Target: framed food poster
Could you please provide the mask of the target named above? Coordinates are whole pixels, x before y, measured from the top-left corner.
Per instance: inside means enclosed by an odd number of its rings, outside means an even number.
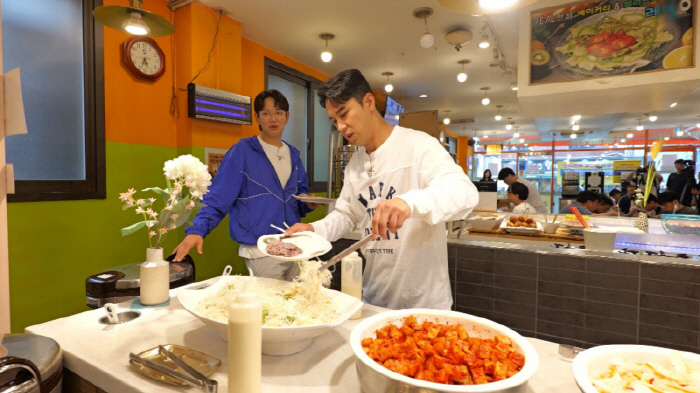
[[[571,81],[644,72],[693,67],[693,18],[694,0],[608,0],[593,2],[579,2],[530,12],[532,38],[530,50],[530,84]]]

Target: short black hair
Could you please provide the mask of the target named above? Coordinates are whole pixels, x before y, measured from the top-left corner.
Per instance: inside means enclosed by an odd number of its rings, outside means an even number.
[[[515,173],[511,168],[505,167],[500,170],[498,174],[498,180],[503,180],[510,175],[515,175]]]
[[[507,192],[513,193],[513,194],[517,195],[519,199],[524,201],[528,199],[529,195],[529,191],[526,185],[518,182],[514,182],[514,183],[510,185]]]
[[[255,113],[259,115],[259,112],[265,107],[265,98],[273,98],[276,108],[288,112],[289,110],[289,105],[288,101],[284,95],[280,92],[276,90],[272,89],[263,91],[256,96],[253,104]]]
[[[576,201],[580,204],[584,204],[590,201],[599,201],[599,194],[591,191],[581,191],[578,195]]]
[[[349,69],[336,74],[323,84],[317,93],[320,101],[320,105],[324,108],[326,107],[326,101],[330,101],[332,104],[337,105],[343,104],[354,97],[360,104],[367,93],[372,93],[370,85],[360,71],[356,69]]]
[[[614,196],[622,193],[621,191],[617,189],[614,189],[610,191],[608,195],[611,197],[615,197]]]
[[[685,160],[681,159],[678,159],[674,161],[674,165],[677,164],[681,164],[685,166],[686,164]]]
[[[658,196],[658,202],[659,204],[663,204],[675,201],[680,201],[680,196],[678,193],[671,191],[665,191],[667,192],[660,193]]]
[[[656,195],[650,193],[647,198],[647,203],[650,202],[654,202],[659,203],[658,198],[657,199]]]
[[[604,194],[598,194],[599,196],[599,201],[601,205],[613,206],[614,204],[613,200],[608,196]]]

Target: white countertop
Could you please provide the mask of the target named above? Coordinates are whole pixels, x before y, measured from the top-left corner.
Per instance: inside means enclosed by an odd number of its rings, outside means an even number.
[[[219,382],[219,392],[227,392],[227,345],[214,330],[205,325],[181,306],[176,297],[171,297],[169,307],[142,309],[142,316],[125,324],[108,326],[97,322],[106,313],[101,309],[89,311],[26,328],[26,332],[53,338],[63,348],[64,366],[105,391],[117,393],[148,392],[172,392],[174,387],[151,379],[137,372],[128,362],[129,351],[136,353],[155,347],[160,344],[176,344],[200,351],[222,360],[222,367],[211,377]],[[262,391],[266,393],[332,393],[340,392],[361,393],[354,363],[354,356],[348,342],[350,332],[362,319],[347,321],[332,331],[317,337],[307,350],[288,356],[262,356]],[[540,359],[539,369],[529,382],[528,393],[550,393],[577,392],[570,363],[558,356],[558,345],[533,338],[528,338],[538,352]],[[365,304],[363,311],[363,318],[382,312],[382,308]],[[198,392],[197,388],[181,387],[177,391]],[[131,302],[120,303],[120,310],[130,307]],[[171,290],[171,296],[175,296],[176,290]]]

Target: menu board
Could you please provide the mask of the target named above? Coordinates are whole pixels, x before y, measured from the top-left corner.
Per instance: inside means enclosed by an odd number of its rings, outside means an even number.
[[[579,80],[652,71],[693,67],[693,0],[605,0],[592,2],[578,2],[531,12],[530,83],[535,84]]]
[[[638,160],[627,160],[613,161],[613,182],[617,184],[621,183],[622,178],[626,178],[629,173],[634,171],[641,166],[641,160],[637,159]]]

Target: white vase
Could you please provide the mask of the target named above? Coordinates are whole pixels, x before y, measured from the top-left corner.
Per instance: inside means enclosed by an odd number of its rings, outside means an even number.
[[[154,305],[166,302],[169,298],[169,262],[163,260],[163,248],[147,248],[147,258],[146,262],[142,263],[140,267],[140,302],[145,305]]]

